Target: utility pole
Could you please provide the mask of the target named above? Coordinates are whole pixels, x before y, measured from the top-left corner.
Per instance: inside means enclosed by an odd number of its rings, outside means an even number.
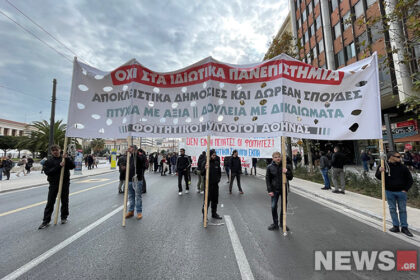
[[[57,82],[56,79],[53,79],[53,85],[52,98],[51,103],[52,101],[51,110],[50,124],[49,137],[48,156],[49,157],[51,157],[51,147],[54,143],[54,131],[55,117],[55,113],[56,95],[56,86]]]

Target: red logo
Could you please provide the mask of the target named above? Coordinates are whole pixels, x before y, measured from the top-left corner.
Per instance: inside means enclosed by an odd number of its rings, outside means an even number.
[[[397,253],[397,271],[417,271],[417,251],[402,251],[398,250]]]

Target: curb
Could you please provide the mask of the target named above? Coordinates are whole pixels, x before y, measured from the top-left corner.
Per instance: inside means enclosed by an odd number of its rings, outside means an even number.
[[[358,213],[364,215],[377,221],[382,222],[382,217],[368,211],[357,208],[354,208],[346,204],[342,203],[339,202],[335,200],[318,194],[311,191],[307,189],[302,188],[295,185],[291,182],[290,187],[294,188],[300,191],[300,193],[295,193],[304,197],[308,197],[310,196],[325,200],[336,205],[341,206]],[[420,236],[420,228],[412,227],[414,226],[409,226],[409,229],[418,236]],[[386,219],[386,221],[389,226],[392,225],[392,221],[388,219]],[[257,173],[260,176],[257,178],[264,180],[264,176],[261,174]],[[299,178],[299,179],[307,182],[314,183],[314,182],[306,180]],[[347,191],[346,192],[352,193],[354,192]],[[322,186],[321,184],[320,187]]]
[[[1,190],[0,193],[4,193],[11,192],[18,190],[22,190],[27,189],[44,185],[48,185],[48,182],[43,182],[45,183],[40,183],[27,186],[19,187],[13,188],[15,189]],[[76,178],[70,180],[76,180],[80,178],[85,178],[87,177],[100,175],[114,172],[115,170],[108,170],[108,171],[100,173],[87,175],[82,175]]]

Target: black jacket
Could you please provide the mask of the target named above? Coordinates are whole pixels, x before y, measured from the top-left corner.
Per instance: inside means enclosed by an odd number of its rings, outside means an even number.
[[[346,158],[344,154],[340,152],[337,152],[332,155],[331,166],[334,168],[338,168],[343,169],[344,163],[345,165]]]
[[[330,161],[329,161],[327,156],[323,155],[325,156],[321,156],[320,161],[320,168],[322,169],[326,168],[330,168],[331,166]]]
[[[404,165],[400,163],[392,163],[388,162],[390,170],[390,177],[388,172],[385,171],[385,189],[389,191],[395,191],[393,192],[404,191],[402,190],[408,191],[411,187],[413,183],[413,179],[411,173],[408,168]],[[381,181],[381,174],[380,169],[379,171],[380,166],[378,166],[375,176]]]
[[[206,158],[206,154],[200,154],[200,155],[197,162],[197,169],[200,170],[204,169],[205,167]]]
[[[277,165],[274,161],[267,167],[266,176],[266,183],[268,193],[273,192],[282,192],[282,163],[278,164]],[[293,175],[291,166],[287,163],[286,168],[287,168],[286,177],[287,180],[291,180],[293,179]]]
[[[48,176],[47,181],[52,185],[56,185],[58,186],[60,178],[61,168],[60,164],[62,160],[62,159],[61,155],[60,157],[52,157],[45,162],[44,165],[44,173]],[[70,180],[70,170],[74,169],[75,167],[74,161],[69,158],[66,158],[65,163],[64,175],[63,179],[63,183],[68,183]]]
[[[127,160],[125,155],[121,155],[123,156],[120,156],[117,163],[119,170],[120,175],[119,178],[120,181],[125,181],[126,168]]]
[[[221,160],[216,158],[215,160],[210,159],[209,179],[209,185],[216,185],[220,182],[221,176],[221,172],[220,161]],[[206,177],[205,176],[206,174],[205,161],[203,167],[201,171],[202,176]]]
[[[135,175],[137,175],[138,182],[139,181],[143,180],[144,170],[145,172],[146,166],[146,156],[137,154],[136,156],[132,156],[134,155],[132,153],[130,156],[130,162],[129,179],[130,183]],[[134,160],[136,159],[136,164],[134,164]]]
[[[241,159],[238,157],[233,157],[233,155],[230,159],[229,164],[231,174],[232,173],[241,174],[242,172],[241,163]]]
[[[189,169],[191,165],[191,162],[187,155],[183,154],[185,155],[180,155],[177,160],[176,165],[176,172],[180,172],[179,173]]]
[[[227,156],[225,157],[224,158],[224,166],[226,167],[230,167],[229,163],[230,165],[230,162],[231,156]]]

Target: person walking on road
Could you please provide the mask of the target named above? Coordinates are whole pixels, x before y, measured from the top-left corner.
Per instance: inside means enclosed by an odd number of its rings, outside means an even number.
[[[189,193],[189,171],[191,164],[191,162],[189,158],[185,153],[185,149],[181,148],[179,157],[177,158],[176,167],[176,173],[178,177],[178,183],[179,195],[182,195],[182,177],[185,177],[184,178],[186,186],[185,194]]]
[[[339,147],[337,145],[334,149],[334,153],[332,156],[331,167],[332,165],[332,180],[334,185],[335,191],[334,189],[333,193],[338,193],[345,194],[345,183],[344,166],[346,159],[345,155],[341,152]]]
[[[232,158],[231,156],[229,164],[230,170],[230,174],[231,172],[230,179],[229,190],[229,194],[232,194],[232,187],[234,179],[236,178],[237,182],[237,184],[240,194],[244,194],[243,189],[242,191],[240,180],[240,176],[242,173],[241,160],[238,156],[238,152],[235,149],[232,153]]]
[[[0,160],[0,181],[2,180],[3,172],[4,168],[3,165],[6,161],[6,157],[4,155]]]
[[[378,168],[375,174],[376,178],[381,180],[381,172],[385,171],[385,184],[386,196],[393,225],[390,231],[395,233],[400,232],[400,225],[403,233],[410,237],[414,236],[408,229],[406,204],[407,202],[407,193],[413,183],[413,179],[411,173],[407,167],[401,163],[401,155],[397,152],[392,152],[388,154],[388,160],[384,167],[378,167]],[[396,208],[398,204],[398,215]]]
[[[282,198],[282,188],[283,178],[282,174],[285,173],[287,181],[286,184],[286,206],[287,208],[288,182],[293,179],[292,166],[288,165],[283,170],[282,165],[282,157],[280,152],[275,152],[271,155],[273,160],[267,168],[266,173],[266,183],[268,194],[271,198],[271,206],[273,222],[268,228],[269,231],[278,230],[279,226],[283,228],[283,199],[281,199],[280,222],[279,225],[278,210],[278,202],[279,198]],[[287,226],[286,228],[287,232],[289,229]]]
[[[13,161],[11,159],[11,155],[7,155],[9,156],[2,162],[3,164],[3,171],[6,177],[6,180],[10,180],[10,172],[14,165]]]
[[[47,179],[49,183],[48,200],[44,211],[44,215],[42,224],[37,229],[44,229],[49,225],[54,208],[55,201],[58,193],[61,169],[62,169],[63,165],[65,166],[63,179],[61,198],[61,223],[66,225],[69,212],[69,197],[70,175],[70,170],[74,169],[75,167],[74,161],[72,159],[68,158],[66,152],[62,157],[60,154],[61,150],[58,145],[52,145],[51,148],[52,157],[45,162],[44,167],[44,173],[48,176]],[[65,165],[62,161],[63,156],[65,159]]]
[[[218,183],[220,182],[221,176],[220,158],[218,158],[214,149],[210,150],[210,161],[208,166],[204,160],[202,163],[201,174],[205,180],[206,173],[206,169],[209,168],[209,183],[208,190],[207,209],[211,202],[212,219],[223,219],[217,212],[218,199],[219,195],[219,188]],[[205,195],[204,195],[202,211],[204,214],[204,209]]]
[[[126,169],[127,160],[126,155],[121,155],[118,160],[117,165],[119,169],[119,179],[118,192],[119,194],[124,193],[124,185],[125,181]]]
[[[25,166],[26,174],[30,174],[31,170],[32,166],[33,168],[34,159],[33,161],[32,157],[28,157],[27,162]]]
[[[138,150],[135,146],[131,146],[127,151],[131,153],[129,167],[128,197],[128,210],[126,214],[125,218],[130,218],[134,216],[134,209],[138,213],[136,217],[138,220],[143,218],[142,211],[142,192],[144,171],[146,168],[146,158],[142,149]]]
[[[205,168],[206,157],[206,153],[204,150],[201,155],[199,157],[197,163],[197,171],[196,173],[198,177],[197,189],[197,193],[204,193],[204,185],[205,183],[204,178],[201,173],[204,168]]]
[[[251,172],[251,176],[253,172],[252,172],[254,169],[254,176],[256,176],[256,170],[258,159],[256,158],[252,158],[252,163]]]
[[[330,181],[328,173],[328,171],[331,167],[330,162],[324,151],[321,151],[320,165],[320,169],[324,180],[324,187],[320,189],[325,190],[329,190],[331,189],[330,185]]]
[[[364,174],[368,173],[369,169],[368,167],[369,157],[367,153],[363,150],[361,150],[361,159],[363,167],[364,173]]]
[[[229,167],[231,156],[227,156],[225,157],[224,158],[224,169],[226,173],[228,179],[227,183],[229,184],[230,182],[230,165]]]
[[[27,162],[26,156],[23,156],[21,160],[18,163],[19,170],[18,171],[16,175],[18,177],[20,177],[20,173],[23,173],[24,176],[26,176],[25,169]]]

